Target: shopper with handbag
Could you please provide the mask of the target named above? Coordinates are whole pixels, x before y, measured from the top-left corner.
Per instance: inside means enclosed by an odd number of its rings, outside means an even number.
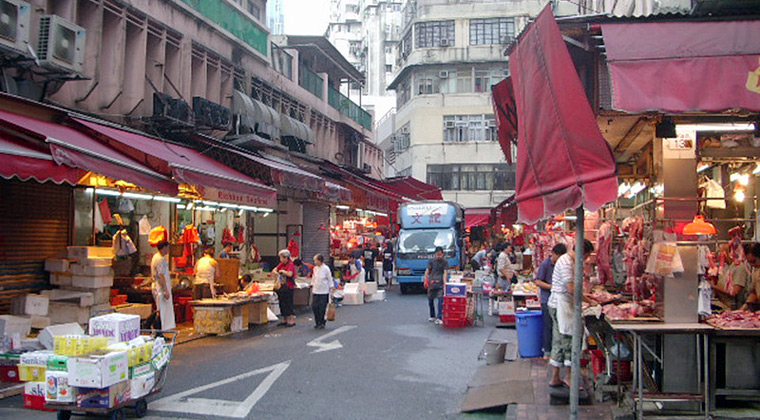
[[[274,287],[278,297],[280,310],[283,320],[276,325],[280,326],[294,327],[296,319],[293,304],[293,298],[295,286],[295,267],[291,259],[291,253],[287,250],[281,250],[278,254],[281,263],[272,271],[277,277]]]
[[[324,329],[326,324],[326,311],[329,301],[329,297],[333,287],[333,281],[331,269],[324,263],[324,257],[321,253],[314,256],[314,268],[312,274],[312,307],[314,315],[315,325],[314,329]]]

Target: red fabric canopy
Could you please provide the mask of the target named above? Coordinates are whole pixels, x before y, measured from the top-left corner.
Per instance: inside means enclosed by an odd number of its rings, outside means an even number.
[[[519,222],[532,223],[584,204],[591,212],[617,198],[617,182],[615,174],[615,163],[611,149],[602,136],[556,22],[548,5],[526,31],[510,56],[510,69],[514,85],[518,119],[518,141],[516,183]]]
[[[11,127],[16,130],[44,140],[49,144],[52,157],[57,164],[82,169],[113,178],[133,183],[145,188],[166,193],[172,195],[176,195],[178,191],[177,184],[167,177],[147,167],[136,160],[81,132],[66,126],[5,111],[0,111],[0,124]]]
[[[102,138],[112,146],[162,172],[171,174],[179,182],[195,185],[200,185],[220,190],[259,196],[271,203],[276,203],[276,189],[267,186],[254,180],[195,150],[128,131],[80,119],[74,119],[92,133]]]
[[[739,21],[629,23],[601,25],[611,75],[613,109],[636,113],[654,110],[676,113],[691,111],[721,111],[738,108],[760,112],[760,20]]]
[[[443,199],[440,188],[408,176],[406,177],[399,177],[387,179],[383,183],[395,192],[403,196],[418,200],[441,200]]]
[[[481,226],[485,226],[490,224],[491,209],[467,209],[465,212],[465,228],[469,228]]]
[[[50,154],[36,149],[22,140],[16,140],[3,133],[0,137],[0,158],[3,162],[0,166],[0,176],[7,179],[15,177],[23,181],[33,179],[39,182],[51,181],[57,184],[66,183],[74,185],[86,172],[75,168],[56,164]]]
[[[512,165],[512,143],[516,141],[517,137],[517,118],[513,84],[510,76],[507,78],[497,84],[492,86],[492,104],[497,125],[499,142],[508,163]]]

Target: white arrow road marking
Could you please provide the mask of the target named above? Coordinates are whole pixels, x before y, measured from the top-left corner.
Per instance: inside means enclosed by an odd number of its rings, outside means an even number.
[[[290,360],[275,365],[252,371],[212,383],[194,388],[150,403],[151,410],[218,417],[243,418],[247,417],[256,403],[265,395],[274,383],[290,365]],[[253,392],[242,402],[201,398],[189,398],[187,397],[219,386],[231,383],[250,377],[262,374],[271,372]]]
[[[328,343],[322,341],[331,337],[346,331],[356,328],[356,326],[344,326],[337,329],[318,338],[307,343],[307,346],[316,347],[318,349],[311,353],[317,353],[337,349],[343,347],[341,343],[337,340],[332,341]]]

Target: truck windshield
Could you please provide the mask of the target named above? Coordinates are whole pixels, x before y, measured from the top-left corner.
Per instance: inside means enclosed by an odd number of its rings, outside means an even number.
[[[398,254],[432,254],[438,246],[442,247],[447,254],[455,250],[455,236],[453,230],[419,230],[415,231],[401,231],[399,238],[399,247]]]

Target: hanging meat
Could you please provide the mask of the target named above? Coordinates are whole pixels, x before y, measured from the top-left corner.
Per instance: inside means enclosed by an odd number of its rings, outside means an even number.
[[[615,226],[610,222],[604,222],[600,228],[598,233],[597,268],[600,284],[604,285],[608,283],[614,286],[614,279],[612,274],[611,259],[611,250],[612,240],[616,230]]]
[[[640,217],[628,217],[623,222],[622,229],[628,236],[624,249],[624,259],[626,267],[627,280],[625,286],[626,291],[633,293],[635,300],[643,299],[641,291],[648,289],[648,285],[642,283],[645,271],[650,249],[649,242],[644,239],[643,219]]]

